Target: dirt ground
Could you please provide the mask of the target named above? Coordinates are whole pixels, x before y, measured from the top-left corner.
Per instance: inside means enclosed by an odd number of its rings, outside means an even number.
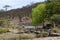
[[[60,40],[60,37],[41,37],[41,38],[27,39],[27,40]],[[2,34],[2,35],[0,34],[0,38],[2,38],[0,40],[2,39],[2,40],[5,40],[5,39],[3,39],[3,38],[6,38],[7,37],[7,38],[13,38],[13,37],[17,37],[18,35],[16,36],[16,34],[12,34],[12,33],[6,33],[6,34]],[[7,39],[6,39],[7,40]],[[18,40],[18,39],[17,40]]]
[[[38,38],[32,40],[60,40],[60,37],[47,37],[43,38]]]

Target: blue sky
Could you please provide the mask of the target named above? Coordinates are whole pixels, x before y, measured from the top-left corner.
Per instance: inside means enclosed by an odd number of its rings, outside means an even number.
[[[8,9],[12,9],[21,8],[23,6],[25,6],[32,3],[41,2],[45,0],[0,0],[0,9],[4,9],[3,8],[4,5],[8,5],[12,6]]]

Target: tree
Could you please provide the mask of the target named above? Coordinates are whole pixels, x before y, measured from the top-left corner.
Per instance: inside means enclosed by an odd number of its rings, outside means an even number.
[[[54,14],[58,14],[59,16],[60,12],[60,2],[59,2],[55,0],[56,1],[52,0],[53,1],[46,1],[46,12],[44,12],[48,14],[49,22],[50,20],[54,28],[54,22],[52,21],[52,17]]]
[[[53,1],[48,2],[47,0],[46,5],[46,11],[49,15],[50,13],[52,17],[53,14],[60,14],[60,2],[56,1],[57,2]]]
[[[32,21],[33,25],[37,25],[41,23],[45,24],[44,23],[44,20],[46,20],[50,21],[52,16],[55,14],[60,14],[60,3],[59,5],[60,2],[48,1],[47,0],[45,4],[41,4],[39,5],[35,8],[33,8],[32,13]]]
[[[35,8],[32,9],[32,24],[36,26],[37,25],[38,25],[44,21],[45,16],[44,15],[46,14],[42,14],[45,12],[43,12],[45,8],[45,4],[41,4],[39,5]]]
[[[2,8],[5,8],[6,12],[7,10],[10,6],[8,5],[6,5]]]

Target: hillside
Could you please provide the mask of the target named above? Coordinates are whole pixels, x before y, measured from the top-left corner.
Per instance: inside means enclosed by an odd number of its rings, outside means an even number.
[[[12,17],[17,16],[21,17],[26,16],[30,16],[31,18],[32,8],[33,8],[37,6],[37,5],[41,3],[36,3],[34,4],[25,6],[21,8],[13,9],[6,12],[0,13],[0,17],[5,17],[9,16]]]
[[[14,26],[17,26],[17,25],[31,25],[31,18],[32,16],[31,15],[32,14],[32,8],[35,8],[37,5],[41,3],[35,3],[35,4],[28,5],[21,8],[13,9],[6,12],[5,10],[4,12],[0,12],[0,19],[2,21],[4,19],[4,21],[7,21],[7,22],[3,23],[3,25],[6,25],[7,24],[8,27],[9,25],[14,25]],[[10,21],[7,20],[10,20]],[[9,23],[9,22],[11,22]],[[7,23],[8,23],[8,24]],[[11,23],[12,23],[12,24]]]

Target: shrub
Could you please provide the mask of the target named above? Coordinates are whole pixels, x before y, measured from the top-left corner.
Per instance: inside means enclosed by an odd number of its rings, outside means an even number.
[[[4,28],[0,28],[0,33],[4,33],[8,32],[8,29]]]
[[[36,35],[37,38],[42,37],[47,37],[48,35],[48,33],[41,33]]]

